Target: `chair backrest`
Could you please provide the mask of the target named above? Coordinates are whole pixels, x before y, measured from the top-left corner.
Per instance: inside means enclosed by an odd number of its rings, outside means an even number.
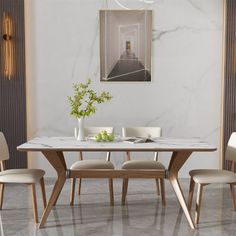
[[[114,128],[112,127],[85,127],[84,130],[86,138],[88,136],[94,136],[101,132],[102,131],[107,131],[107,133],[112,134],[114,134]],[[110,161],[110,152],[107,152],[107,154],[106,161]],[[80,160],[83,160],[83,154],[84,153],[80,152]]]
[[[0,133],[0,161],[7,160],[9,159],[9,153],[8,146],[4,135],[1,131]]]
[[[145,137],[149,138],[153,137],[160,137],[161,135],[161,128],[159,127],[125,127],[127,128],[122,128],[122,136],[125,137]]]
[[[92,135],[90,136],[94,136],[96,135],[102,131],[107,131],[107,133],[113,134],[114,132],[114,128],[112,127],[85,127],[84,130],[85,132],[85,136]]]
[[[227,160],[236,161],[236,132],[233,132],[231,135],[227,145],[225,156],[226,161]]]

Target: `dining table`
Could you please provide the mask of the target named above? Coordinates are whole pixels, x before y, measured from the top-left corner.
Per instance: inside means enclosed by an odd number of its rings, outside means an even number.
[[[78,141],[73,137],[37,137],[29,141],[18,146],[16,150],[28,152],[41,152],[56,171],[57,175],[56,181],[46,207],[44,210],[39,226],[40,229],[44,226],[50,213],[54,206],[59,196],[67,178],[84,178],[89,177],[98,178],[102,178],[106,177],[111,178],[122,178],[127,177],[142,178],[143,175],[150,178],[157,178],[160,173],[156,170],[124,170],[120,169],[108,170],[71,170],[67,168],[64,152],[171,152],[171,156],[169,164],[164,173],[165,178],[168,179],[175,193],[189,224],[192,229],[196,228],[189,210],[186,203],[179,180],[178,173],[193,152],[212,152],[216,150],[216,146],[212,145],[200,138],[185,138],[167,137],[153,138],[154,142],[144,143],[129,143],[125,142],[121,139],[110,142],[97,142],[93,140]]]

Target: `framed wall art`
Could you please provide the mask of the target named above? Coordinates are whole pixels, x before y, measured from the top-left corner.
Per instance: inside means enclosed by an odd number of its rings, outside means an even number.
[[[152,32],[152,10],[100,10],[100,81],[115,82],[129,82],[133,81],[138,82],[151,81],[151,54]]]

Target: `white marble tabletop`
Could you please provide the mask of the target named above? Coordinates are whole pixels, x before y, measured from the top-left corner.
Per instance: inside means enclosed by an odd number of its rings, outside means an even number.
[[[168,137],[154,138],[155,142],[149,143],[134,143],[136,144],[122,142],[122,140],[110,142],[98,142],[90,140],[91,141],[78,141],[72,137],[39,137],[31,140],[17,147],[17,150],[22,151],[179,151],[183,150],[196,151],[215,151],[216,147],[207,143],[203,140],[198,138],[172,138]]]

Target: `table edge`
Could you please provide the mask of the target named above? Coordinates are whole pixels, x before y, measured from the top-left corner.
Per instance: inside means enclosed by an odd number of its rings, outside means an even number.
[[[79,151],[90,152],[88,151],[95,152],[107,151],[112,152],[124,152],[128,151],[137,152],[168,152],[183,151],[202,152],[212,152],[217,150],[217,148],[216,147],[208,148],[162,148],[164,149],[146,148],[23,148],[17,147],[17,150],[20,151],[24,151],[28,152],[29,151],[33,152],[44,151],[68,151],[68,152],[72,151],[77,152]]]

